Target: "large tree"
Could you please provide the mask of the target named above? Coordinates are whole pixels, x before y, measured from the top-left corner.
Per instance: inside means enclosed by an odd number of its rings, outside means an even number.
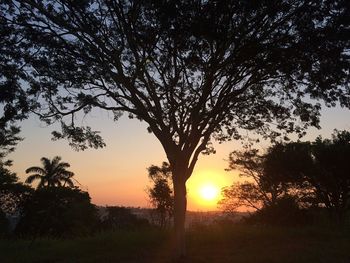
[[[349,106],[349,12],[346,0],[262,0],[258,1],[170,0],[155,1],[133,0],[93,0],[75,1],[9,0],[1,2],[1,25],[8,29],[6,45],[12,44],[12,49],[3,49],[10,58],[11,65],[25,73],[20,82],[16,81],[27,93],[35,98],[26,106],[40,115],[43,120],[49,123],[59,120],[62,124],[62,131],[53,133],[58,138],[68,138],[71,144],[79,149],[89,146],[95,147],[104,146],[102,138],[88,127],[77,126],[76,118],[79,112],[88,113],[95,107],[113,112],[116,120],[124,112],[147,123],[150,131],[157,137],[164,149],[172,170],[175,200],[174,209],[174,220],[178,256],[185,254],[184,237],[184,228],[186,205],[186,181],[191,175],[200,153],[209,153],[213,151],[210,141],[214,139],[222,141],[239,137],[241,129],[253,130],[271,139],[282,131],[302,133],[308,125],[318,126],[320,105],[308,99],[324,100],[327,105],[333,105],[338,101],[345,106]]]

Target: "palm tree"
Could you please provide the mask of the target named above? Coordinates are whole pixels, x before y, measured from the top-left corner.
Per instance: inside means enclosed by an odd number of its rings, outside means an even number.
[[[74,187],[74,184],[72,180],[74,173],[65,169],[70,168],[70,164],[65,162],[61,162],[61,157],[57,156],[51,160],[45,157],[41,157],[42,167],[34,166],[27,169],[25,173],[34,173],[28,177],[25,182],[31,184],[35,180],[40,180],[40,181],[37,187],[38,188],[58,186],[63,186]]]

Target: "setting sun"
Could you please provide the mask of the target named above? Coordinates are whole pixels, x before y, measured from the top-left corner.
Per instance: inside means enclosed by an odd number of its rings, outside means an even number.
[[[232,179],[232,175],[224,172],[223,170],[206,168],[202,170],[197,169],[188,181],[187,185],[189,206],[189,210],[196,211],[214,211],[218,210],[218,202],[221,198],[221,188],[230,185]],[[205,160],[203,165],[210,165],[210,160]]]
[[[217,198],[219,193],[219,188],[213,185],[206,185],[200,188],[200,194],[202,198],[208,201],[211,201]]]

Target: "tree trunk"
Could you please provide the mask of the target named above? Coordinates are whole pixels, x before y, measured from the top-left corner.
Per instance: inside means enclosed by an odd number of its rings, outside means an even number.
[[[182,175],[173,177],[174,195],[174,232],[175,230],[174,237],[175,237],[174,244],[174,260],[180,260],[185,257],[186,253],[185,240],[185,219],[187,203],[186,192],[186,181],[183,174]]]

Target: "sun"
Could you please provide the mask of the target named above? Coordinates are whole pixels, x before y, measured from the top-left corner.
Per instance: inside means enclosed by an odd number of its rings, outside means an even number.
[[[212,201],[216,199],[218,199],[217,198],[219,194],[219,189],[215,185],[209,184],[207,185],[205,185],[200,188],[200,195],[204,200],[208,201]]]

